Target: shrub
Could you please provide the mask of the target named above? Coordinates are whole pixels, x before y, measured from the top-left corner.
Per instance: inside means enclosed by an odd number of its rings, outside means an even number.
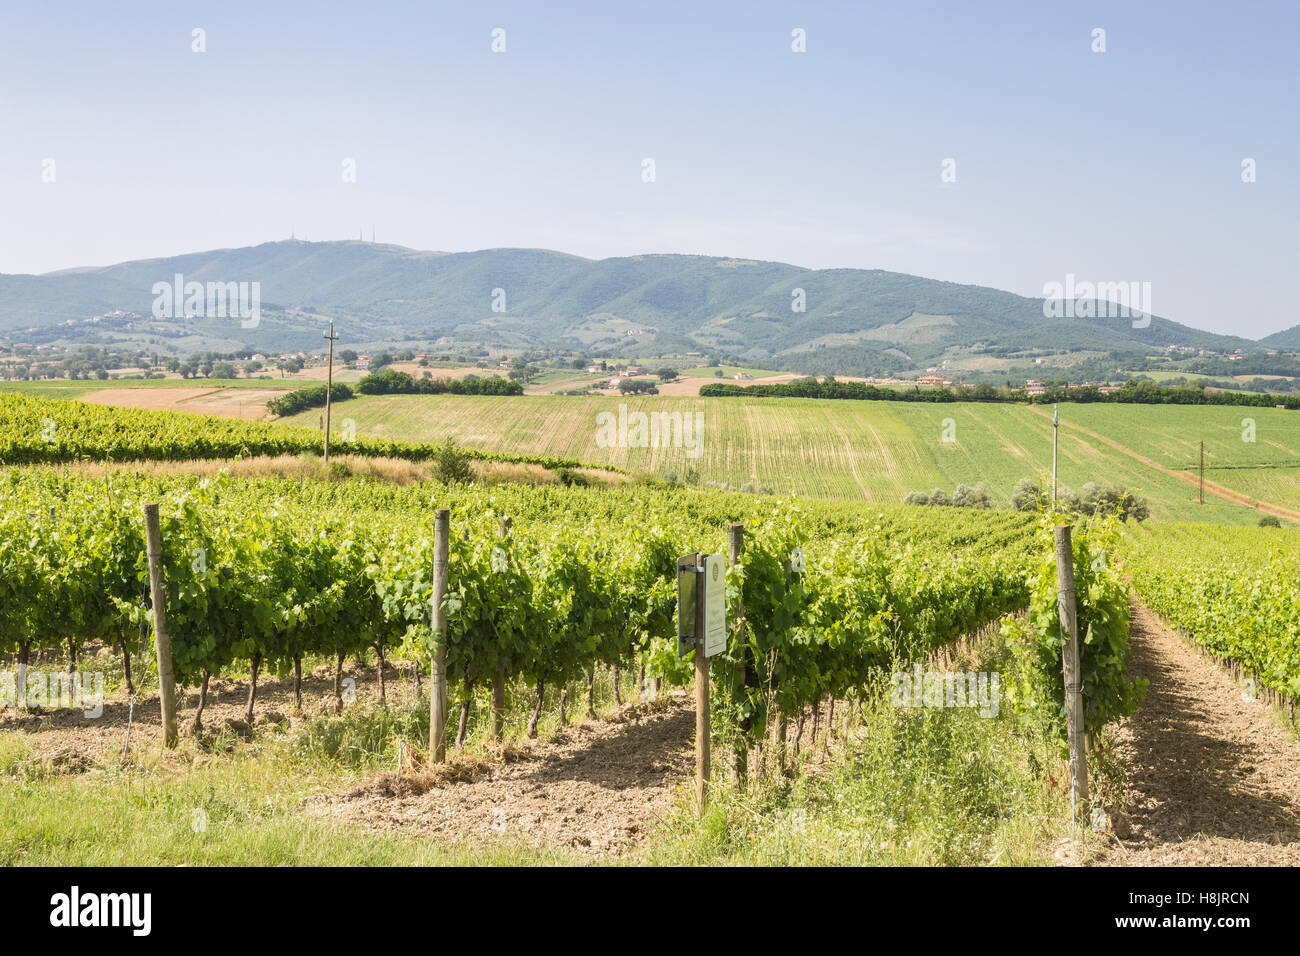
[[[658,394],[658,388],[649,380],[634,379],[622,378],[619,383],[618,388],[621,393],[625,395],[630,394],[648,394],[653,395]]]
[[[459,379],[434,378],[430,377],[417,379],[406,373],[390,369],[365,376],[357,385],[357,391],[363,394],[452,394],[475,395],[523,395],[523,387],[520,382],[494,376],[488,377],[469,375]]]
[[[1281,528],[1281,521],[1275,516],[1268,515],[1261,518],[1258,523],[1259,527],[1266,527]]]
[[[434,447],[431,459],[431,464],[437,478],[447,484],[468,483],[472,480],[471,455],[457,444],[454,439],[449,437]]]
[[[989,497],[983,486],[972,487],[964,484],[959,484],[951,496],[939,488],[929,493],[921,491],[910,492],[903,499],[903,504],[924,506],[928,505],[986,509],[991,507]]]
[[[326,404],[326,385],[322,384],[295,390],[267,402],[268,409],[277,416],[291,415],[309,408],[322,407]],[[348,384],[334,383],[330,390],[333,402],[345,401],[352,398],[354,394]]]
[[[1019,511],[1043,511],[1048,503],[1048,499],[1039,484],[1032,479],[1025,478],[1018,481],[1013,490],[1011,501],[1012,507]]]
[[[1057,509],[1089,516],[1104,517],[1119,517],[1126,521],[1130,518],[1141,521],[1149,517],[1150,512],[1146,500],[1136,493],[1098,482],[1091,481],[1084,484],[1078,493],[1062,486],[1058,486],[1056,498]],[[1050,492],[1045,490],[1033,479],[1026,478],[1018,481],[1013,491],[1011,501],[1013,507],[1020,511],[1045,511],[1052,505]]]
[[[561,484],[567,487],[584,487],[589,486],[593,483],[589,476],[568,467],[559,467],[555,472],[557,477]]]
[[[1081,489],[1074,510],[1084,514],[1104,517],[1117,516],[1125,520],[1132,518],[1139,521],[1144,520],[1149,516],[1149,509],[1144,499],[1132,492],[1093,482],[1088,482]]]
[[[951,501],[952,505],[956,507],[983,509],[990,509],[990,501],[987,493],[982,486],[974,487],[963,484],[959,484],[954,491]]]

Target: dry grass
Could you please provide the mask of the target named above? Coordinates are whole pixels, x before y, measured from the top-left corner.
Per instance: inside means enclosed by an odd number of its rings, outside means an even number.
[[[539,465],[522,463],[483,461],[471,461],[471,468],[476,479],[490,484],[515,483],[558,484],[559,479],[554,472]]]
[[[170,475],[181,474],[211,477],[223,471],[233,477],[258,478],[315,478],[325,480],[344,480],[348,478],[368,478],[403,486],[434,479],[434,468],[428,463],[385,457],[346,455],[334,455],[327,470],[321,457],[313,455],[263,456],[230,460],[150,461],[122,463],[78,462],[59,466],[62,471],[94,478],[120,471],[151,475]],[[475,480],[490,484],[525,483],[547,485],[561,484],[556,471],[534,464],[474,460],[470,463]],[[631,480],[628,476],[596,469],[579,468],[572,470],[593,482],[605,484],[620,484]],[[22,466],[42,469],[47,466]]]

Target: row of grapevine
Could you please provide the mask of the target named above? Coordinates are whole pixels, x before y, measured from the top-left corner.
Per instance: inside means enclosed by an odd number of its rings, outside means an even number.
[[[177,681],[190,687],[235,666],[284,674],[308,656],[342,657],[362,649],[429,657],[434,505],[452,508],[447,668],[453,687],[474,688],[503,673],[536,686],[539,704],[546,687],[583,679],[596,662],[619,666],[639,658],[652,675],[683,682],[690,666],[676,656],[673,634],[675,556],[688,550],[725,551],[726,518],[747,523],[744,562],[728,571],[730,602],[743,601],[744,623],[713,670],[736,726],[756,737],[774,713],[791,714],[821,698],[849,696],[866,684],[872,671],[912,661],[1026,604],[1024,521],[972,514],[963,521],[1021,534],[1000,548],[945,550],[937,524],[920,536],[910,518],[845,509],[713,494],[589,491],[582,489],[391,488],[372,483],[200,480],[112,474],[101,482],[32,471],[0,482],[0,650],[66,646],[89,640],[129,642],[149,613],[140,597],[147,577],[140,507],[145,500],[160,500],[167,616]],[[787,568],[795,548],[807,555],[802,574]],[[509,538],[499,537],[500,519],[508,513],[516,522]],[[740,663],[747,676],[740,686],[727,678]]]
[[[1277,528],[1227,528],[1204,525],[1165,525],[1131,531],[1125,541],[1126,561],[1135,587],[1149,607],[1192,637],[1217,659],[1239,666],[1256,675],[1264,688],[1300,700],[1300,530]]]
[[[1115,557],[1120,534],[1117,518],[1094,519],[1073,530],[1072,548],[1084,732],[1092,736],[1111,722],[1134,712],[1145,697],[1146,680],[1127,675],[1131,658],[1129,590]],[[1065,746],[1067,725],[1062,656],[1068,637],[1061,626],[1056,561],[1051,551],[1053,523],[1047,515],[1040,528],[1042,558],[1031,572],[1028,615],[1006,621],[1002,628],[1019,660],[1016,685],[1009,689],[1011,704],[1033,725]]]
[[[51,400],[14,393],[0,395],[0,465],[58,463],[83,460],[120,462],[150,460],[163,461],[289,455],[320,451],[322,434],[306,429],[230,418],[108,407],[73,401]],[[335,433],[330,442],[337,452],[420,461],[433,457],[437,448],[431,444],[372,438],[349,438]],[[533,464],[554,468],[582,466],[579,461],[551,456],[512,455],[469,449],[468,454],[481,460]]]

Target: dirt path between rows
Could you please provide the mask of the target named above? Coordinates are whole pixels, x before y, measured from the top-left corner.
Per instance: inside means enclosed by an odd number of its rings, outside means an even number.
[[[308,800],[308,810],[326,818],[379,831],[421,834],[442,842],[486,845],[501,839],[542,848],[566,849],[597,857],[623,854],[648,838],[660,820],[672,813],[692,781],[694,712],[692,696],[678,692],[649,705],[626,705],[612,719],[578,722],[548,741],[526,741],[489,760],[453,761],[442,777],[381,775],[341,795],[321,796]]]
[[[1121,724],[1116,736],[1121,757],[1127,765],[1130,839],[1115,840],[1092,862],[1109,865],[1300,865],[1300,746],[1263,702],[1246,699],[1232,678],[1197,653],[1144,606],[1133,604],[1131,674],[1149,680],[1145,704]]]
[[[1098,441],[1136,461],[1193,487],[1199,487],[1201,481],[1197,475],[1167,467],[1148,457],[1141,455],[1118,442],[1096,431],[1068,422],[1062,422],[1065,426]],[[1240,504],[1277,517],[1300,521],[1300,512],[1256,499],[1209,480],[1204,480],[1205,491],[1235,504]],[[1031,412],[1051,419],[1046,410],[1035,406],[1029,406]]]
[[[315,793],[305,799],[304,811],[317,817],[382,833],[418,834],[449,844],[522,844],[600,858],[622,855],[649,841],[657,825],[691,795],[694,770],[694,700],[690,692],[672,691],[646,703],[628,703],[591,721],[580,717],[551,736],[449,753],[449,763],[432,771],[417,755],[401,776],[387,771],[360,781],[346,790]],[[0,709],[0,736],[15,734],[31,753],[22,761],[58,774],[80,774],[118,764],[130,721],[132,752],[161,758],[165,766],[183,774],[195,762],[209,763],[208,751],[187,732],[198,700],[192,687],[179,693],[180,749],[163,754],[160,706],[155,692],[141,697],[132,709],[120,694],[105,700],[102,714],[90,720],[78,709]],[[259,681],[255,722],[260,740],[299,732],[310,715],[331,711],[333,668],[324,666],[304,675],[304,715],[295,712],[291,677]],[[207,737],[233,722],[242,725],[247,700],[247,681],[226,677],[212,679],[203,723]],[[355,681],[356,705],[371,709],[378,705],[377,670],[348,663],[343,674]],[[388,700],[399,704],[413,701],[415,692],[409,669],[386,668]],[[82,671],[117,666],[112,651],[97,659],[93,650],[81,660]],[[38,661],[39,668],[58,669],[59,663]]]

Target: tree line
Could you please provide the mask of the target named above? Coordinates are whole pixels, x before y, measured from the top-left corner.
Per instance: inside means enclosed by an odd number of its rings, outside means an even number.
[[[807,378],[787,383],[762,383],[746,386],[727,383],[712,383],[702,386],[699,393],[703,397],[780,397],[945,403],[967,401],[998,403],[1018,403],[1051,404],[1056,402],[1210,405],[1300,408],[1300,396],[1266,395],[1212,390],[1196,385],[1168,387],[1149,381],[1129,381],[1117,392],[1101,392],[1099,386],[1050,386],[1042,393],[1031,395],[1023,388],[999,388],[986,384],[970,386],[898,388],[826,379]]]
[[[358,395],[418,394],[497,395],[514,396],[523,395],[523,386],[517,381],[491,376],[485,377],[470,375],[457,379],[436,378],[430,377],[416,379],[406,373],[392,370],[365,376],[354,388],[341,382],[333,384],[329,393],[332,402],[346,401]],[[266,402],[269,411],[278,416],[288,416],[311,408],[322,407],[326,404],[327,385],[321,384],[295,390]]]

